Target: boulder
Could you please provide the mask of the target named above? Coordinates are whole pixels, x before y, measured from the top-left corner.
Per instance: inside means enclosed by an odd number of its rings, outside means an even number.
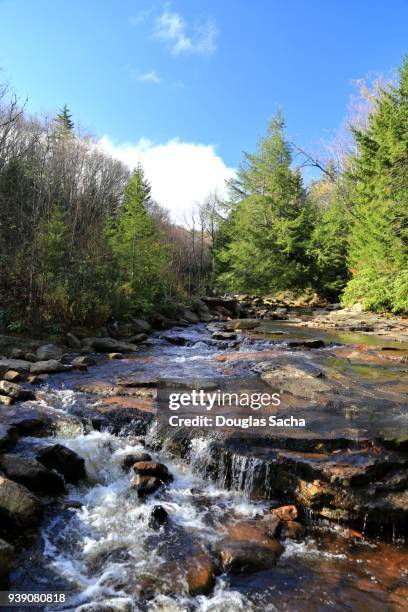
[[[157,529],[168,521],[168,514],[166,510],[160,505],[155,505],[152,510],[149,519],[148,524],[150,528]]]
[[[287,347],[290,348],[302,348],[311,349],[322,348],[326,346],[324,341],[322,340],[316,339],[318,340],[310,340],[292,341],[288,341],[287,343]]]
[[[0,375],[2,375],[9,370],[13,370],[23,374],[29,374],[30,370],[31,363],[28,361],[20,359],[8,359],[4,358],[0,360]]]
[[[283,551],[282,545],[276,540],[271,540],[270,545],[263,545],[247,541],[241,541],[230,543],[226,543],[220,546],[219,553],[221,564],[223,571],[233,574],[246,574],[269,569],[275,565],[278,557]]]
[[[26,528],[31,527],[40,523],[42,519],[42,506],[38,498],[31,493],[27,488],[22,485],[12,481],[5,477],[0,476],[0,514],[4,517],[7,522],[19,527]]]
[[[73,359],[71,363],[74,367],[83,366],[92,366],[97,364],[96,360],[88,355],[82,355]]]
[[[15,551],[14,547],[1,538],[0,540],[0,579],[8,578],[7,577],[9,573],[12,568],[15,556]]]
[[[183,308],[181,312],[181,318],[188,322],[193,324],[199,322],[199,318],[196,313],[192,310],[188,308]]]
[[[285,505],[272,510],[272,514],[276,517],[283,521],[295,521],[298,516],[298,511],[295,505]]]
[[[25,360],[29,361],[30,362],[34,362],[36,361],[36,357],[35,353],[29,352],[28,351],[25,355]]]
[[[7,406],[13,405],[14,401],[11,397],[3,395],[0,394],[0,404]]]
[[[86,478],[85,462],[84,459],[75,452],[68,448],[60,444],[57,444],[40,449],[37,455],[37,460],[47,468],[51,470],[54,469],[62,475],[66,482],[75,484],[80,480]]]
[[[301,540],[305,533],[305,529],[303,525],[296,521],[291,521],[291,520],[283,523],[281,531],[281,538],[287,538],[295,540]]]
[[[147,334],[143,333],[139,333],[134,335],[129,338],[129,341],[134,344],[138,344],[142,343],[146,341],[148,337]]]
[[[72,365],[66,365],[54,359],[49,360],[36,362],[30,365],[30,372],[32,375],[47,374],[51,374],[69,371],[72,369]]]
[[[44,345],[38,348],[36,352],[36,357],[37,361],[59,360],[62,356],[63,352],[61,348],[53,344],[47,344],[49,345]]]
[[[18,433],[17,429],[13,426],[9,424],[0,423],[0,453],[6,451],[12,447],[17,441],[18,437]]]
[[[212,338],[215,340],[228,340],[226,341],[234,340],[237,338],[237,334],[234,332],[217,331],[212,334]]]
[[[64,481],[62,477],[54,471],[50,471],[35,459],[21,457],[18,454],[6,454],[0,455],[0,469],[9,479],[24,485],[28,489],[35,492],[42,492],[52,494],[58,494],[64,492]]]
[[[154,313],[153,315],[152,313],[150,320],[151,324],[154,329],[163,330],[167,328],[171,327],[172,323],[173,323],[170,319],[163,315],[159,313]]]
[[[146,476],[137,476],[134,480],[132,484],[137,491],[138,495],[141,497],[152,494],[158,490],[163,484],[162,480],[156,477]]]
[[[73,333],[69,332],[66,335],[66,342],[68,346],[72,349],[80,349],[81,347],[81,343],[79,339]]]
[[[129,454],[128,454],[123,458],[122,465],[123,469],[128,469],[132,467],[135,463],[140,462],[148,462],[152,459],[150,454],[144,451],[135,451]]]
[[[14,383],[23,381],[24,379],[23,375],[20,373],[14,370],[8,370],[3,376],[3,380],[10,382],[14,382]]]
[[[173,478],[168,469],[164,464],[150,461],[140,461],[133,464],[133,469],[135,473],[141,476],[146,476],[158,478],[164,482],[170,482]]]
[[[2,380],[4,381],[0,381],[0,394],[10,397],[13,401],[24,401],[35,400],[35,395],[32,391],[24,389],[23,387],[15,383]]]
[[[47,379],[47,375],[29,375],[26,381],[32,385],[37,385],[45,383]]]
[[[141,319],[132,319],[131,322],[132,326],[133,334],[148,334],[151,332],[151,328],[150,324],[146,321]]]
[[[169,343],[175,345],[179,346],[183,346],[189,343],[188,339],[182,336],[177,335],[171,336],[173,335],[162,335],[164,336],[160,336]]]
[[[212,319],[211,314],[209,309],[207,305],[200,298],[196,298],[193,303],[193,307],[200,320],[206,322],[208,322]]]
[[[91,344],[95,351],[108,353],[115,352],[132,352],[137,350],[137,346],[133,343],[129,343],[113,339],[114,338],[93,338]]]
[[[188,565],[187,575],[186,577],[189,593],[191,596],[204,595],[209,595],[215,583],[216,569],[215,564],[207,553],[203,551],[193,557]]]

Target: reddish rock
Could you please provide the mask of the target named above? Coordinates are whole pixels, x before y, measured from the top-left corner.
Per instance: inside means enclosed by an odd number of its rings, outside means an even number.
[[[298,516],[298,512],[296,506],[292,505],[287,505],[277,508],[273,509],[272,512],[274,515],[283,521],[294,521]]]

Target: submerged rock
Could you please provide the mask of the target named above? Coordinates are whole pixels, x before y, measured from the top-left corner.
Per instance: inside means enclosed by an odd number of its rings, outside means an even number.
[[[189,593],[191,596],[204,595],[208,595],[214,587],[217,569],[209,554],[203,551],[192,558],[188,569],[186,578],[188,586]]]
[[[60,444],[57,444],[40,449],[37,454],[37,458],[39,462],[49,469],[54,469],[62,475],[66,481],[66,482],[75,484],[80,480],[86,478],[85,462],[83,458],[70,449]]]

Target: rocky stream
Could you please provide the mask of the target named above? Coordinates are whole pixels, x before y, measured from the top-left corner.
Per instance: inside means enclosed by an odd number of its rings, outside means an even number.
[[[0,576],[3,590],[65,593],[65,601],[24,610],[134,611],[322,611],[335,610],[381,611],[407,610],[408,595],[408,550],[406,546],[408,507],[408,323],[343,311],[277,308],[271,316],[256,310],[237,320],[230,304],[209,304],[212,312],[202,306],[199,323],[190,315],[168,329],[138,331],[129,341],[69,338],[64,354],[51,346],[38,349],[37,360],[16,351],[0,362],[0,493]],[[162,379],[225,380],[227,385],[243,381],[254,388],[279,390],[284,400],[275,414],[305,419],[306,427],[274,427],[253,436],[195,431],[173,437],[156,423],[156,388]]]

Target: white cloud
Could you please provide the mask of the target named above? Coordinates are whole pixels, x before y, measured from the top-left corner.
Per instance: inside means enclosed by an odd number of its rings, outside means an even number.
[[[99,146],[109,154],[125,163],[132,170],[139,162],[143,165],[147,179],[151,182],[153,198],[160,204],[171,210],[173,219],[178,222],[183,222],[184,215],[189,214],[196,204],[202,202],[211,192],[216,191],[222,196],[225,192],[225,180],[231,178],[235,173],[234,168],[229,168],[215,152],[213,145],[183,142],[177,139],[173,139],[164,144],[153,144],[149,139],[140,139],[136,144],[128,143],[116,145],[106,135],[99,141]]]
[[[218,28],[214,19],[210,17],[205,20],[198,23],[194,28],[190,28],[184,18],[178,13],[165,10],[160,16],[156,18],[154,35],[157,39],[169,44],[171,51],[174,55],[178,55],[182,53],[196,53],[204,55],[211,55],[216,49],[216,42],[219,32]]]
[[[139,80],[144,82],[148,82],[157,84],[161,82],[160,78],[155,70],[152,70],[152,71],[142,74],[139,76]]]

